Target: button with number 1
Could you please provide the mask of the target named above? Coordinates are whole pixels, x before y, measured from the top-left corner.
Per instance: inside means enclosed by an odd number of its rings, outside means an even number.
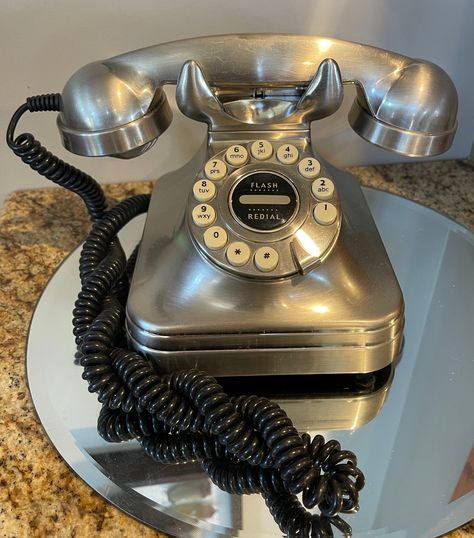
[[[337,208],[333,204],[329,203],[318,203],[314,209],[313,214],[315,219],[319,224],[324,225],[329,225],[333,224],[336,220],[337,216]]]

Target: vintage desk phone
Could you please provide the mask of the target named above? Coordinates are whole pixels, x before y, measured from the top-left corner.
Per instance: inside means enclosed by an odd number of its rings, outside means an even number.
[[[118,328],[109,320],[122,318],[123,310],[114,311],[109,275],[115,271],[113,263],[101,272],[107,258],[101,238],[108,246],[119,224],[148,208],[148,215],[126,303],[126,337],[129,346],[154,362],[161,373],[193,368],[221,378],[228,376],[281,376],[336,375],[355,376],[382,371],[394,362],[401,348],[404,320],[404,299],[356,178],[327,164],[311,145],[310,123],[334,113],[342,103],[344,84],[354,84],[358,92],[349,115],[349,124],[364,140],[410,157],[436,155],[450,148],[456,128],[457,95],[450,78],[435,65],[364,45],[310,36],[253,34],[203,37],[158,45],[84,66],[67,83],[61,96],[31,98],[10,126],[9,144],[22,159],[45,176],[83,195],[95,221],[104,215],[104,201],[83,173],[57,162],[25,134],[13,140],[14,125],[25,110],[59,110],[58,125],[65,148],[79,155],[131,158],[146,152],[170,124],[172,116],[162,85],[176,84],[176,102],[183,115],[208,125],[207,138],[198,153],[186,166],[157,180],[150,203],[139,200],[132,209],[121,208],[104,228],[96,225],[96,235],[85,245],[82,258],[83,294],[76,305],[76,333],[89,383],[104,404],[102,435],[111,440],[145,436],[144,419],[123,421],[113,413],[118,409],[130,413],[133,407],[115,385],[116,379],[97,358],[101,345]],[[336,513],[354,510],[361,477],[351,456],[353,486],[320,486],[287,455],[275,467],[285,474],[286,493],[303,492],[304,507],[319,506],[322,516],[346,532]],[[143,397],[137,410],[149,409],[155,393],[145,390],[155,379],[142,361],[126,366],[126,354],[117,358],[111,351],[114,367],[137,399]],[[259,486],[282,530],[290,534],[316,527],[315,520],[297,511],[285,516],[260,481]],[[167,384],[205,407],[196,395],[203,382],[170,374]],[[261,452],[252,452],[247,439],[237,450],[224,443],[237,460],[262,462]],[[240,492],[239,487],[208,462],[203,464],[213,479],[229,491]],[[186,432],[196,416],[174,402],[175,420]],[[239,407],[259,431],[255,401]],[[103,340],[86,335],[97,314]],[[303,444],[314,455],[322,446],[303,438]],[[108,257],[122,259],[115,239]],[[143,440],[144,447],[158,460],[159,450]],[[86,282],[93,266],[98,271],[93,285]],[[284,450],[281,443],[272,452],[277,461]],[[109,317],[94,311],[95,299]],[[169,425],[169,412],[159,416]],[[213,421],[222,416],[216,410]]]

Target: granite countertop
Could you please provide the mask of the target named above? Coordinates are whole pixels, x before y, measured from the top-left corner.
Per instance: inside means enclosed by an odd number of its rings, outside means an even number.
[[[24,360],[27,330],[34,307],[45,284],[66,255],[85,238],[89,225],[82,203],[75,195],[56,188],[12,192],[6,201],[0,217],[0,327],[2,343],[0,354],[2,365],[0,374],[0,536],[10,538],[23,536],[154,537],[162,535],[128,517],[98,496],[70,470],[49,442],[37,418],[26,386]],[[474,230],[474,163],[470,161],[433,161],[429,162],[352,168],[363,184],[403,195],[447,214],[465,226]],[[151,182],[113,184],[106,187],[107,197],[119,200],[135,194],[151,191]],[[474,537],[474,521],[470,524],[450,534],[452,538]]]

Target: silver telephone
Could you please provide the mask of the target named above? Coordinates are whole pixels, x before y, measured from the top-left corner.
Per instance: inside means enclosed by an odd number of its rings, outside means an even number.
[[[198,154],[182,168],[156,181],[127,306],[127,329],[130,345],[156,360],[165,371],[194,366],[217,376],[285,374],[362,373],[379,370],[395,360],[402,341],[404,310],[401,291],[356,179],[325,162],[311,146],[310,123],[336,112],[342,101],[344,84],[355,84],[358,93],[349,115],[350,125],[361,137],[381,147],[410,156],[437,155],[450,147],[456,128],[457,93],[449,77],[435,65],[368,46],[320,37],[266,34],[234,35],[197,38],[158,45],[84,66],[65,84],[58,124],[65,147],[78,155],[134,157],[149,149],[170,123],[172,114],[161,86],[175,83],[177,104],[183,114],[208,125],[207,139]]]
[[[333,536],[332,526],[349,536],[352,528],[338,515],[357,511],[364,478],[353,453],[319,435],[301,434],[275,401],[255,396],[230,396],[243,377],[246,394],[263,393],[272,398],[299,393],[307,404],[302,414],[324,417],[319,427],[354,427],[372,418],[383,403],[402,342],[404,309],[402,293],[356,178],[328,164],[311,146],[310,123],[334,113],[341,104],[344,84],[356,84],[357,96],[348,118],[353,129],[365,139],[387,149],[414,156],[436,155],[450,147],[456,128],[457,93],[449,77],[437,66],[371,47],[332,39],[304,36],[259,34],[204,37],[159,45],[82,67],[67,83],[63,93],[30,97],[14,114],[7,131],[7,143],[23,161],[49,179],[81,195],[95,224],[82,247],[80,263],[81,287],[72,317],[82,375],[103,405],[98,418],[98,433],[110,443],[136,438],[149,456],[161,463],[199,462],[212,481],[225,491],[238,494],[261,493],[279,529],[290,537]],[[91,177],[50,154],[29,132],[14,136],[15,127],[25,111],[59,111],[58,127],[66,148],[81,155],[133,158],[148,150],[171,122],[171,111],[161,86],[175,83],[178,108],[187,116],[208,125],[207,138],[194,158],[182,168],[157,179],[153,194],[132,197],[109,209],[100,186]],[[138,254],[127,261],[116,234],[132,217],[147,211],[147,219]],[[319,388],[324,396],[314,400]]]

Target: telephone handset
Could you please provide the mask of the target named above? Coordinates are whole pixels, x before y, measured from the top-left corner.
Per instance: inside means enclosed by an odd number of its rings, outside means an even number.
[[[435,155],[449,148],[456,129],[457,95],[449,76],[432,64],[355,43],[307,36],[259,34],[204,37],[159,45],[85,66],[70,79],[62,93],[29,98],[14,114],[7,131],[7,143],[23,161],[49,179],[81,195],[95,224],[83,246],[80,263],[81,288],[72,316],[84,379],[103,405],[97,427],[104,440],[114,442],[136,438],[151,457],[162,463],[198,461],[214,483],[231,494],[261,493],[280,530],[288,536],[332,536],[332,526],[348,537],[352,529],[338,514],[356,512],[364,478],[354,454],[318,435],[299,434],[278,404],[258,396],[229,397],[209,373],[232,385],[228,377],[256,376],[263,391],[278,376],[285,376],[285,393],[301,385],[303,392],[317,381],[332,398],[335,392],[358,397],[356,415],[367,413],[367,396],[391,378],[391,366],[400,351],[404,321],[402,293],[356,178],[326,162],[311,145],[310,122],[334,113],[341,104],[344,83],[356,84],[358,94],[348,117],[353,130],[370,142],[407,155]],[[108,210],[101,188],[91,177],[51,155],[29,132],[13,137],[17,122],[26,111],[59,110],[58,125],[65,147],[80,155],[134,157],[149,149],[171,122],[171,112],[162,88],[163,84],[176,84],[177,105],[186,116],[208,124],[207,140],[187,165],[158,179],[151,196],[135,196]],[[126,260],[116,234],[132,217],[147,211],[147,219],[138,254]],[[121,324],[125,316],[128,346],[141,353],[126,349]]]

